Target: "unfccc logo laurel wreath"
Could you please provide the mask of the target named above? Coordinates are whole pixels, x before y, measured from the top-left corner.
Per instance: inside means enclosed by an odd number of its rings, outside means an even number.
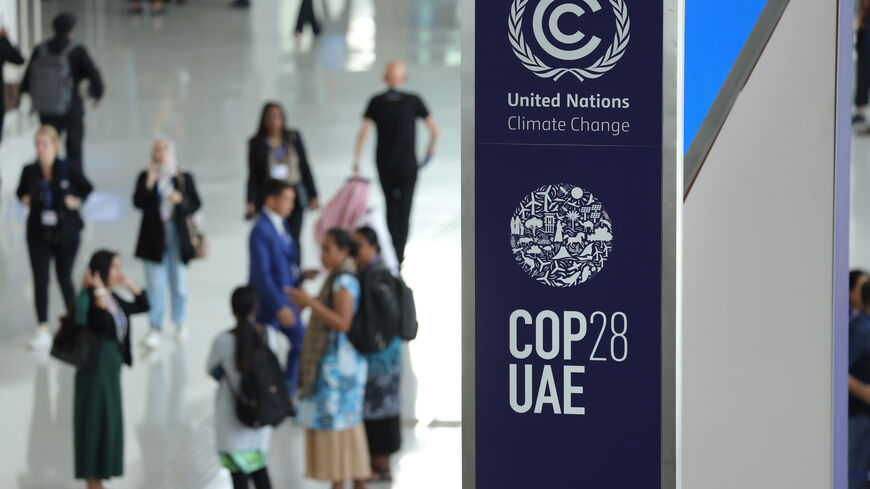
[[[625,0],[608,0],[615,18],[616,28],[612,43],[603,55],[590,64],[583,66],[551,66],[542,60],[525,40],[523,29],[524,16],[529,0],[514,0],[511,7],[509,19],[509,39],[514,53],[523,65],[538,76],[556,81],[569,72],[580,81],[598,78],[612,69],[624,55],[630,38],[630,20]],[[575,62],[588,58],[603,42],[599,37],[588,35],[579,30],[573,33],[566,33],[559,24],[563,17],[574,16],[580,19],[603,10],[600,0],[578,0],[587,5],[589,12],[577,3],[568,3],[563,0],[540,0],[532,12],[532,29],[535,41],[546,54],[557,60],[568,62]],[[568,46],[577,46],[566,50],[556,45],[550,40],[550,36],[561,44]],[[554,4],[558,4],[555,8],[551,8]]]

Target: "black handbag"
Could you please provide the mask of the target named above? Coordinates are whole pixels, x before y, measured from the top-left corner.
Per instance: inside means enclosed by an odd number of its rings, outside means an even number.
[[[50,354],[57,359],[78,368],[88,370],[94,368],[96,364],[98,350],[100,346],[100,339],[86,327],[76,325],[74,320],[63,320],[61,327],[54,338]]]

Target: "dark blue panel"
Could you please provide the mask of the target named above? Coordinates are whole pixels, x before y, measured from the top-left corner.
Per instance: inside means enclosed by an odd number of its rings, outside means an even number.
[[[661,487],[662,351],[662,59],[663,5],[661,0],[476,0],[475,172],[476,448],[477,489],[501,489],[554,487],[616,489],[656,489]]]
[[[727,2],[716,2],[708,0],[686,0],[685,67],[685,150],[689,147],[720,89],[766,4],[766,0],[731,0]]]

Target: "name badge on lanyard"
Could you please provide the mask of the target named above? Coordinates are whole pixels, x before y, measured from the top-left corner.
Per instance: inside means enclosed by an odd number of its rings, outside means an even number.
[[[278,180],[287,180],[290,175],[290,170],[289,165],[285,164],[275,164],[270,169],[270,174],[271,178]]]
[[[58,222],[58,216],[56,211],[52,210],[43,210],[41,214],[41,225],[48,227],[52,227],[57,226]]]
[[[279,147],[271,150],[271,157],[275,164],[270,167],[270,178],[278,180],[287,180],[290,175],[290,166],[283,162],[284,159],[287,154],[288,150],[286,142]]]
[[[44,179],[42,181],[44,197],[44,206],[46,207],[41,213],[41,224],[46,227],[52,227],[57,226],[59,220],[57,212],[52,209],[54,202],[54,196],[49,182]],[[63,180],[59,186],[63,187],[65,183],[67,188],[69,184],[68,180]]]

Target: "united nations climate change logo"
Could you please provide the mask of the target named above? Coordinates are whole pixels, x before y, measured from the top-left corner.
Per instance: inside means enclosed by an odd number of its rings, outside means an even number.
[[[510,223],[511,236],[510,243],[517,263],[533,278],[552,287],[571,287],[588,281],[601,271],[613,248],[613,229],[611,219],[600,201],[581,187],[567,184],[542,186],[527,196],[513,214]]]
[[[558,80],[565,74],[571,74],[581,81],[600,77],[613,68],[624,55],[630,38],[630,20],[625,0],[513,0],[509,17],[509,40],[516,56],[523,65],[539,77]],[[602,46],[603,39],[611,36],[613,40],[605,51]],[[525,22],[527,13],[531,13],[531,30]],[[526,33],[535,42],[536,48],[526,41]]]

